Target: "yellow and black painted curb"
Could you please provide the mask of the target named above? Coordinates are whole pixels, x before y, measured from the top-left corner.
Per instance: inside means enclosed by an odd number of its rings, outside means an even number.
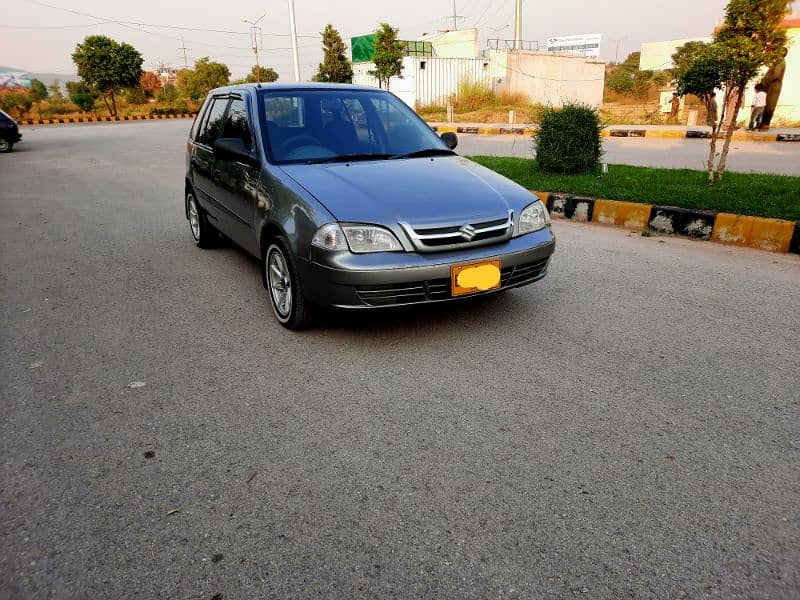
[[[173,114],[143,115],[118,116],[114,117],[85,117],[50,119],[28,119],[17,121],[18,125],[45,125],[62,124],[85,123],[113,122],[151,120],[159,120],[192,118],[196,118],[196,113],[177,113]]]
[[[601,132],[601,137],[626,138],[679,139],[711,139],[711,133],[704,130],[618,128],[606,128]],[[489,135],[520,135],[531,136],[537,129],[529,126],[474,126],[440,125],[432,125],[433,129],[439,133],[450,132],[460,134]],[[733,132],[732,141],[777,142],[800,142],[800,133],[781,133],[743,132]]]
[[[594,222],[625,227],[632,230],[681,235],[697,239],[754,248],[774,252],[800,254],[800,223],[790,221],[649,204],[619,201],[549,192],[534,192],[547,206],[552,215],[583,222]]]
[[[63,118],[55,119],[25,119],[17,121],[19,125],[42,125],[111,122],[178,119],[183,118],[195,119],[196,113],[144,115]],[[624,128],[606,128],[601,133],[602,137],[627,138],[692,139],[710,139],[710,132],[703,130],[676,130]],[[460,134],[487,135],[520,135],[531,136],[536,131],[535,127],[518,125],[498,126],[467,126],[431,124],[432,128],[439,133],[450,132]],[[758,132],[734,132],[732,139],[736,141],[779,142],[800,142],[800,133],[780,133],[774,134]]]

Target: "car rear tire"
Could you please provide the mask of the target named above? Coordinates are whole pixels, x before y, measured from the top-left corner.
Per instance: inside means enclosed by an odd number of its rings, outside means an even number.
[[[212,248],[217,239],[217,234],[213,227],[208,223],[207,216],[197,201],[192,191],[188,191],[186,195],[187,219],[188,217],[190,231],[196,245],[201,248]]]
[[[275,316],[279,323],[288,329],[297,330],[308,328],[312,322],[312,310],[304,295],[303,284],[298,272],[293,256],[288,249],[288,243],[280,238],[270,243],[266,251],[262,262],[267,293]]]
[[[7,153],[12,151],[14,144],[10,141],[6,139],[0,139],[0,153]]]

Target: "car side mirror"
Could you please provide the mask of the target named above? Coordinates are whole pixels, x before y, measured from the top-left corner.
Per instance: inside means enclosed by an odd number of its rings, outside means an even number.
[[[218,138],[213,145],[215,152],[223,159],[235,160],[253,166],[257,164],[257,160],[253,153],[248,149],[240,138]]]
[[[440,137],[452,151],[457,147],[458,143],[458,138],[456,133],[450,132],[443,132]]]

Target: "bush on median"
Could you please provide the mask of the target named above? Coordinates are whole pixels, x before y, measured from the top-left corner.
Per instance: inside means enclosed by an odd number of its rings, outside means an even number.
[[[548,107],[542,110],[540,127],[534,135],[534,143],[538,168],[547,173],[574,174],[588,173],[597,169],[602,153],[601,134],[602,128],[599,113],[596,109],[581,104],[571,103],[559,108]]]

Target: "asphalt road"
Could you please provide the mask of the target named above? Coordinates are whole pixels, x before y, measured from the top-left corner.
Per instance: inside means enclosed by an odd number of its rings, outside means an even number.
[[[317,329],[299,335],[282,329],[270,314],[255,262],[233,247],[204,251],[194,248],[182,213],[184,122],[31,129],[15,153],[1,156],[0,306],[0,454],[0,598],[98,598],[647,598],[796,599],[800,593],[800,258],[670,238],[645,238],[617,229],[557,221],[559,247],[546,280],[494,299],[443,308],[351,316],[331,314]]]
[[[610,164],[626,164],[650,167],[704,169],[707,162],[709,142],[701,139],[683,140],[644,138],[604,138],[603,147],[605,152],[604,161]],[[800,143],[733,142],[729,156],[728,167],[730,171],[769,173],[788,175],[800,175]],[[513,135],[490,136],[466,135],[460,134],[458,152],[464,155],[488,155],[532,157],[532,142],[529,137]]]

